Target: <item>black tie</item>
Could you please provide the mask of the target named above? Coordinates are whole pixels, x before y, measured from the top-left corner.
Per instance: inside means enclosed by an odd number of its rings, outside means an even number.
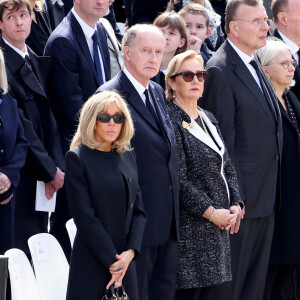
[[[30,68],[32,69],[31,65],[31,61],[29,55],[25,55],[25,60]]]
[[[92,37],[93,41],[93,51],[94,63],[96,68],[98,79],[99,86],[100,84],[101,86],[104,82],[102,74],[102,70],[100,60],[98,49],[98,40],[99,42],[97,31],[96,29]]]
[[[152,116],[153,119],[156,123],[158,126],[158,120],[154,109],[153,106],[150,101],[149,97],[149,93],[147,89],[145,89],[144,94],[146,98],[146,99],[145,103],[148,110]]]
[[[252,65],[256,72],[258,76],[261,86],[263,93],[267,101],[275,119],[276,121],[277,119],[277,115],[273,102],[265,84],[261,71],[258,66],[257,62],[254,60],[253,60],[249,63]]]

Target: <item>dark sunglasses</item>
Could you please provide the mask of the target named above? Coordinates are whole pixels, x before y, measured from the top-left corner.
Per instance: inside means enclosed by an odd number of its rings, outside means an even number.
[[[177,76],[182,75],[183,78],[185,82],[191,82],[194,78],[194,76],[196,76],[198,81],[201,82],[203,82],[207,75],[207,71],[203,70],[204,71],[199,71],[195,73],[191,71],[184,71],[180,73],[175,74],[169,77],[171,78],[175,78]]]
[[[102,114],[98,114],[97,119],[99,121],[102,123],[108,123],[111,119],[112,118],[115,124],[121,124],[125,122],[126,117],[122,114],[116,114],[112,115],[104,113]]]

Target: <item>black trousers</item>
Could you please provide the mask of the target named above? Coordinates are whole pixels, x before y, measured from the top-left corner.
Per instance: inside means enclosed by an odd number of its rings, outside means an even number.
[[[298,264],[296,265],[269,265],[268,270],[267,278],[265,287],[264,300],[296,300],[300,299],[300,265]]]
[[[139,294],[139,300],[174,300],[175,295],[177,271],[177,261],[178,257],[177,242],[171,235],[167,242],[163,245],[151,247],[142,247],[140,254],[136,261],[137,274]]]
[[[264,291],[270,253],[274,228],[274,212],[270,216],[259,218],[243,218],[240,229],[238,233],[230,236],[231,249],[232,271],[233,280],[230,282],[222,284],[214,292],[214,297],[211,299],[218,300],[264,300]]]

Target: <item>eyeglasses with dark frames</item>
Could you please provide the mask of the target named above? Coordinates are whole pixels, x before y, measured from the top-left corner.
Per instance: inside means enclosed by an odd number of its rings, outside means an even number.
[[[125,122],[126,117],[122,114],[117,114],[111,115],[106,113],[102,113],[97,115],[97,120],[101,122],[102,123],[108,123],[112,118],[115,124],[121,124]]]
[[[281,64],[284,69],[288,69],[291,64],[295,69],[297,66],[298,65],[296,60],[290,60],[292,61],[287,60],[283,60],[285,61],[274,63],[270,63],[266,66],[274,64]]]
[[[182,76],[185,82],[191,82],[194,78],[196,76],[198,81],[201,82],[203,82],[207,75],[207,71],[203,70],[204,71],[198,71],[195,73],[191,71],[184,71],[180,73],[175,74],[169,77],[171,78],[175,78],[177,76],[183,75]]]

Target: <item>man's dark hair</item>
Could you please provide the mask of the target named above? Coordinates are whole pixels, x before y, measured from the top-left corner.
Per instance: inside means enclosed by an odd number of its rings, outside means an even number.
[[[228,34],[230,32],[229,25],[230,22],[235,20],[236,16],[236,12],[239,6],[242,4],[250,6],[256,6],[260,4],[263,4],[261,0],[229,0],[229,2],[227,4],[225,14],[226,12],[225,23],[225,32]]]
[[[271,4],[271,8],[275,24],[276,23],[278,22],[278,13],[286,10],[288,6],[288,0],[272,0]]]
[[[25,6],[31,16],[32,12],[31,6],[28,0],[0,0],[0,20],[2,23],[3,19],[3,14],[5,9],[8,9],[13,12],[18,10],[22,7]]]

